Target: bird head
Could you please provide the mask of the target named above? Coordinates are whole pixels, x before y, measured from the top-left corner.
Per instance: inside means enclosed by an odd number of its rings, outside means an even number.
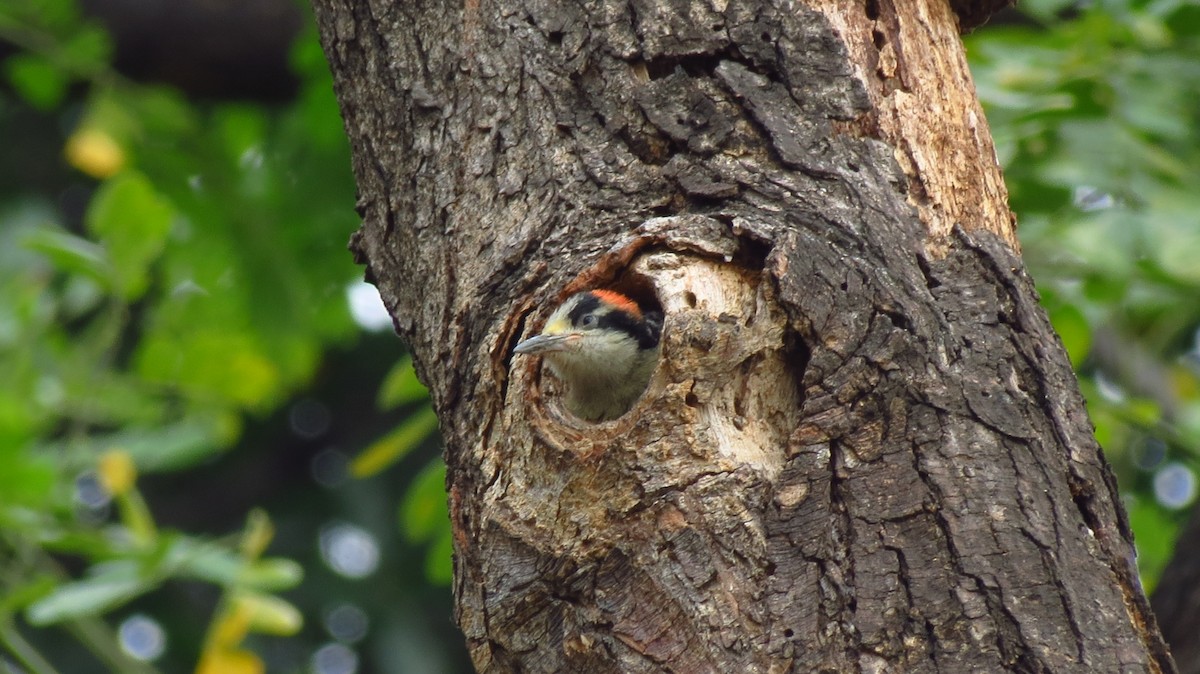
[[[608,290],[591,290],[572,295],[550,315],[541,333],[518,344],[513,352],[520,355],[542,355],[554,373],[567,385],[567,408],[587,421],[614,418],[628,410],[644,390],[656,363],[663,318],[660,312],[642,310],[635,301],[617,292]]]

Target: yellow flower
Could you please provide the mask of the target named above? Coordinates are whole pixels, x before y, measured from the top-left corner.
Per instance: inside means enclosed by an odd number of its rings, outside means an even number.
[[[97,469],[98,477],[105,488],[114,496],[120,496],[126,494],[132,489],[137,477],[137,469],[131,456],[127,451],[119,449],[111,449],[100,456]]]
[[[98,128],[82,128],[75,131],[68,140],[64,151],[68,162],[77,169],[97,179],[104,179],[116,174],[125,165],[126,153],[113,137]]]

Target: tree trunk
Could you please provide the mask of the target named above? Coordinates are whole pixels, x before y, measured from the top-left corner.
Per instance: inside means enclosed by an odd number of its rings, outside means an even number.
[[[1200,623],[1200,508],[1193,508],[1189,521],[1180,534],[1173,557],[1163,572],[1151,599],[1151,605],[1156,615],[1163,634],[1172,651],[1180,674],[1200,674],[1200,641],[1197,637],[1197,627]]]
[[[433,398],[447,444],[458,619],[480,672],[1138,672],[1173,670],[1137,579],[1129,530],[1066,358],[1018,257],[1002,179],[963,56],[954,9],[938,0],[794,3],[651,0],[405,2],[313,0],[354,153],[363,225],[351,244],[377,284]],[[661,362],[643,399],[622,418],[592,426],[569,417],[537,360],[511,357],[513,344],[537,330],[555,304],[575,290],[598,286],[622,288],[666,311]],[[964,1],[959,15],[978,21],[992,3]]]

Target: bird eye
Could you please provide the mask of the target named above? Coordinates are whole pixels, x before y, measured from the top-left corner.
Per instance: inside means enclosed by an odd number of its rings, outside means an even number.
[[[598,320],[596,315],[592,314],[587,314],[582,317],[580,321],[580,326],[586,328],[591,328],[596,326]]]

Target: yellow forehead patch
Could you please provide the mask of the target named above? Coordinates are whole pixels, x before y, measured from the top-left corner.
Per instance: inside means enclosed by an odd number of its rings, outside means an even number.
[[[599,290],[592,290],[591,294],[606,303],[633,316],[638,319],[642,319],[642,313],[636,302],[622,294],[609,290],[597,289]]]
[[[564,334],[571,331],[571,325],[565,316],[554,318],[545,325],[542,333],[548,335],[555,335]]]

